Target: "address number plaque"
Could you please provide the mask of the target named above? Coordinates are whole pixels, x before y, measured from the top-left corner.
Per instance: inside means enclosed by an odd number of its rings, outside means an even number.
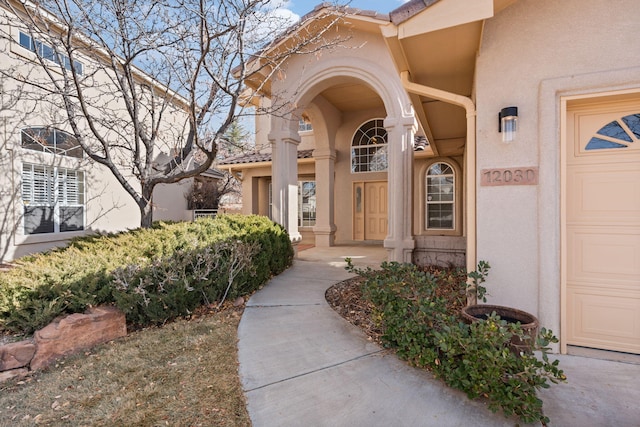
[[[513,167],[515,168],[491,169],[483,169],[481,172],[481,186],[494,186],[517,185],[538,185],[538,167]]]

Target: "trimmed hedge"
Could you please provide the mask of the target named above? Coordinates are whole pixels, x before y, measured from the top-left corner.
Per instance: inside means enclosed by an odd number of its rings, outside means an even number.
[[[220,215],[213,219],[202,219],[195,222],[166,223],[158,222],[149,229],[140,229],[114,234],[95,235],[72,240],[67,247],[22,258],[17,261],[17,267],[0,276],[0,331],[28,334],[44,326],[60,315],[85,311],[88,307],[103,304],[114,304],[124,311],[130,324],[138,326],[161,323],[176,317],[188,314],[199,305],[220,301],[223,296],[232,298],[252,292],[274,275],[278,274],[292,264],[293,249],[285,229],[265,217],[252,215]]]

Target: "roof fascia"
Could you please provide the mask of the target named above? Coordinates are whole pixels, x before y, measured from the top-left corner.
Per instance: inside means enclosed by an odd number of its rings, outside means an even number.
[[[301,22],[295,24],[280,37],[271,44],[266,47],[262,52],[269,52],[278,48],[287,42],[293,34],[299,33],[313,24],[323,19],[330,19],[343,18],[341,24],[348,24],[354,27],[354,23],[369,24],[385,24],[389,22],[389,15],[377,14],[362,12],[360,10],[351,8],[341,8],[322,4],[322,5],[306,15],[302,16]],[[356,29],[359,25],[355,25]]]
[[[494,0],[440,0],[430,5],[404,22],[398,24],[398,38],[401,39],[460,25],[490,18],[494,15]]]
[[[220,164],[216,165],[217,170],[218,169],[231,171],[232,170],[252,169],[266,167],[271,167],[273,161],[264,161],[262,162],[247,163],[227,164]],[[315,163],[315,158],[304,158],[302,159],[298,159],[297,162],[299,164],[310,164]]]
[[[398,37],[398,27],[390,23],[381,27],[381,32],[399,75],[404,71],[409,71],[409,66],[403,46]],[[435,156],[438,156],[438,148],[425,112],[421,105],[421,101],[419,96],[409,92],[408,95],[412,104],[420,126],[426,137],[429,142],[428,150]]]
[[[389,24],[389,16],[371,11],[363,11],[358,9],[333,6],[328,3],[322,3],[311,12],[303,16],[300,21],[291,27],[247,62],[245,66],[247,73],[252,76],[245,84],[255,90],[259,90],[270,97],[269,87],[262,82],[269,77],[269,71],[264,69],[266,63],[264,57],[270,53],[276,51],[286,45],[294,36],[302,34],[306,30],[310,31],[311,26],[316,24],[322,20],[335,20],[340,19],[338,26],[347,26],[353,29],[361,29],[368,32],[377,31],[378,26]],[[240,67],[235,67],[234,74],[239,75]]]

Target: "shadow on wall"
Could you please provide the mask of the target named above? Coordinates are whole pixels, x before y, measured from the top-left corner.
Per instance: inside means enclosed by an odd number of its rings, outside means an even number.
[[[18,225],[21,221],[21,217],[16,221],[14,221],[12,207],[17,203],[20,196],[20,192],[18,187],[5,189],[0,190],[0,200],[2,200],[6,208],[2,211],[2,215],[0,218],[0,264],[5,263],[10,246],[13,245],[13,241],[17,230]],[[0,164],[0,170],[9,170],[4,164]]]
[[[15,184],[6,189],[0,189],[0,199],[7,208],[0,213],[0,264],[5,264],[23,256],[38,252],[45,251],[57,247],[65,246],[71,238],[65,238],[65,233],[58,233],[47,242],[42,242],[35,244],[15,244],[15,238],[23,224],[24,211],[22,207],[21,188],[19,184]],[[84,224],[85,235],[109,233],[118,230],[95,226],[101,222],[108,223],[109,215],[126,208],[126,204],[111,197],[113,191],[107,191],[108,187],[106,183],[101,190],[90,198],[86,199],[84,217],[90,205],[92,220]],[[46,217],[45,211],[42,211],[41,224],[49,224],[54,220]],[[47,234],[37,233],[39,227],[33,225],[38,221],[31,221],[31,229],[41,237]],[[131,223],[128,227],[124,227],[119,231],[138,227],[139,223]],[[0,170],[11,170],[9,165],[5,167],[4,159],[0,164]],[[14,178],[12,182],[20,182],[19,178]],[[14,176],[19,177],[19,173],[15,171]]]

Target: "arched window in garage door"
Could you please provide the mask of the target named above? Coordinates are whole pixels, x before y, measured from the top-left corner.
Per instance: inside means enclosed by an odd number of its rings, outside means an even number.
[[[585,148],[587,150],[626,148],[632,147],[634,143],[638,146],[640,138],[640,113],[625,116],[609,123],[604,126],[590,139]]]

